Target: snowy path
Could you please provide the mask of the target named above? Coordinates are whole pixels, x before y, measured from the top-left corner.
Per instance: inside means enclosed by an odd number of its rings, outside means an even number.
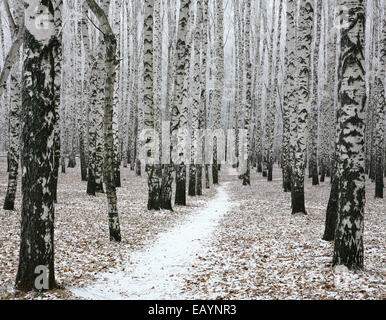
[[[133,299],[137,300],[158,299],[183,299],[183,275],[189,274],[189,269],[195,262],[199,254],[204,254],[208,248],[207,244],[213,232],[221,219],[231,207],[226,189],[226,183],[217,188],[217,195],[198,213],[192,216],[189,220],[165,233],[161,234],[156,242],[145,251],[139,251],[134,253],[126,270],[102,274],[97,282],[90,287],[82,288],[68,288],[76,295],[88,299]]]

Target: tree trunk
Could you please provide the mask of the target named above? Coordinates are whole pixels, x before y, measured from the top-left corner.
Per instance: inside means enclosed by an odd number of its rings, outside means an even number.
[[[384,198],[384,183],[383,179],[384,173],[384,150],[385,146],[384,137],[385,133],[384,128],[384,122],[386,101],[385,94],[385,82],[384,84],[386,69],[386,1],[380,1],[379,4],[383,4],[383,8],[378,7],[376,8],[377,12],[382,12],[383,9],[383,19],[378,19],[379,23],[383,22],[381,37],[378,37],[379,41],[380,57],[379,65],[375,81],[376,93],[376,111],[377,119],[376,117],[375,142],[375,198]]]
[[[295,129],[293,132],[294,146],[294,153],[292,171],[292,214],[302,213],[306,214],[304,199],[304,177],[305,169],[306,147],[307,115],[307,109],[310,90],[310,62],[312,34],[313,8],[313,1],[308,0],[300,2],[299,23],[297,31],[296,55],[297,59],[296,64],[296,80],[297,78],[295,98],[296,96],[296,111],[293,125]]]
[[[11,94],[9,122],[10,122],[10,139],[8,155],[8,165],[9,169],[8,180],[8,186],[3,208],[5,210],[14,210],[14,204],[17,186],[17,182],[19,162],[19,138],[20,116],[21,94],[20,82],[18,74],[19,74],[19,64],[18,62],[14,65],[10,75],[11,83]]]
[[[172,114],[171,134],[172,160],[176,170],[176,188],[175,205],[186,205],[186,155],[185,151],[186,137],[184,136],[184,132],[187,128],[188,104],[188,83],[190,55],[190,45],[187,39],[190,11],[191,0],[182,0],[180,6],[179,23],[176,48],[176,56],[175,60],[176,64],[175,87],[175,98],[173,103]]]
[[[100,2],[103,6],[102,8],[98,6],[94,0],[86,0],[90,8],[97,17],[99,21],[100,27],[103,31],[103,37],[104,41],[103,46],[106,50],[106,59],[105,63],[106,67],[106,74],[104,116],[104,172],[104,178],[106,186],[106,192],[108,207],[110,241],[121,242],[120,226],[117,205],[117,201],[116,188],[114,182],[114,146],[113,123],[113,109],[114,83],[116,76],[116,68],[118,64],[116,57],[116,49],[117,45],[115,37],[112,31],[107,18],[106,12],[108,12],[108,2]]]
[[[223,101],[224,87],[224,19],[224,15],[223,0],[215,0],[215,13],[216,25],[215,32],[216,30],[215,48],[216,56],[215,63],[216,68],[215,77],[215,90],[213,111],[214,113],[214,130],[218,132],[221,128],[221,109]],[[219,137],[215,136],[213,142],[213,163],[212,168],[213,184],[219,184],[219,175],[218,173],[219,169],[218,165],[220,164],[218,157],[219,156],[218,139]]]
[[[146,156],[146,171],[148,175],[148,210],[160,210],[160,180],[162,171],[159,162],[159,144],[158,140],[159,134],[156,130],[156,115],[154,105],[153,58],[153,1],[149,0],[145,0],[144,36],[144,99],[145,121],[146,136],[145,140]]]
[[[338,210],[338,222],[335,235],[333,265],[344,265],[350,269],[363,269],[363,241],[364,221],[365,187],[364,161],[365,157],[364,143],[365,125],[365,108],[366,94],[364,60],[365,15],[364,4],[362,0],[349,1],[345,0],[339,0],[340,6],[348,8],[348,23],[342,26],[341,33],[339,67],[339,89],[340,103],[338,111],[338,123],[340,127],[338,150],[339,189]]]
[[[25,2],[25,9],[26,23],[24,37],[24,50],[25,57],[24,61],[22,87],[22,109],[21,113],[22,125],[22,143],[21,154],[23,175],[22,184],[21,236],[19,262],[15,285],[16,289],[24,291],[53,289],[55,285],[54,264],[54,210],[53,185],[54,149],[53,142],[56,123],[55,114],[55,62],[54,49],[58,40],[55,35],[55,30],[52,25],[46,26],[44,34],[36,29],[37,21],[35,6]],[[43,11],[48,15],[50,20],[54,19],[54,9],[51,0],[40,4]],[[43,271],[42,283],[40,283],[38,276]]]

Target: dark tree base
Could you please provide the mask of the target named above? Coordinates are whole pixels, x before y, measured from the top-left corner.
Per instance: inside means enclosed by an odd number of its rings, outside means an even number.
[[[384,195],[384,191],[383,172],[383,167],[382,163],[377,165],[376,175],[375,182],[375,198],[378,198],[383,199]]]
[[[273,182],[273,165],[271,164],[269,164],[268,169],[267,177],[267,181],[271,182],[272,180]]]
[[[326,172],[326,168],[324,163],[322,161],[320,168],[320,182],[325,182]]]
[[[325,182],[325,179],[326,175],[324,170],[322,170],[320,178],[320,182],[323,183]]]
[[[119,231],[110,230],[110,241],[113,242],[121,242],[121,235]]]
[[[87,190],[87,194],[90,195],[95,196],[96,194],[96,188],[95,177],[92,171],[92,170],[89,169],[88,172]]]
[[[173,211],[172,202],[171,200],[172,196],[172,185],[173,179],[172,175],[173,171],[173,167],[170,165],[163,165],[162,180],[160,194],[160,208],[166,210]]]
[[[88,171],[83,172],[85,171],[81,170],[81,181],[86,182],[88,179],[87,173],[84,173]]]
[[[207,163],[205,166],[205,185],[206,189],[210,189],[209,169],[209,165]]]
[[[251,185],[250,180],[250,175],[251,174],[247,173],[243,175],[243,186],[249,186]]]
[[[146,169],[145,170],[148,175],[148,200],[147,209],[150,210],[156,210],[156,211],[160,210],[160,202],[161,190],[160,179],[162,179],[161,169],[161,165],[146,165]]]
[[[66,168],[65,161],[64,157],[62,157],[61,160],[61,173],[65,174],[66,173],[66,169],[64,168]]]
[[[363,241],[353,241],[351,232],[347,233],[347,234],[343,232],[343,234],[340,234],[341,238],[338,238],[338,232],[334,244],[333,267],[340,265],[344,265],[350,270],[363,270],[364,265],[363,248]]]
[[[70,157],[68,163],[68,168],[75,168],[76,166],[76,162],[75,157]]]
[[[190,165],[189,176],[189,182],[188,195],[191,196],[196,196],[197,192],[196,191],[196,173],[197,175],[196,168],[197,170],[196,165],[192,165],[194,164]]]
[[[263,170],[262,172],[262,176],[265,177],[269,176],[268,175],[266,170]]]
[[[172,202],[171,199],[162,199],[161,197],[160,208],[164,210],[168,210],[173,212],[174,211],[172,206]]]
[[[213,181],[211,182],[215,185],[218,185],[219,183],[219,177],[218,170],[218,166],[216,161],[214,161],[212,167],[212,177]]]
[[[186,206],[186,166],[184,165],[179,165],[181,166],[177,166],[176,180],[176,184],[175,203],[177,205]]]
[[[202,165],[200,164],[198,164],[197,167],[196,185],[196,195],[199,196],[203,195],[202,188]]]
[[[314,173],[312,177],[312,185],[314,186],[319,185],[319,178],[317,172],[316,174]]]
[[[138,160],[137,159],[136,165],[135,169],[136,168],[135,172],[136,170],[136,175],[139,176],[143,175],[142,174],[141,169],[141,162]]]
[[[3,209],[6,210],[8,210],[13,211],[14,209],[14,196],[13,199],[10,197],[9,198],[8,192],[4,201]]]
[[[329,241],[334,241],[335,237],[335,232],[337,223],[338,201],[338,194],[339,190],[338,181],[334,180],[332,183],[330,195],[328,204],[326,212],[325,228],[322,240]]]
[[[15,285],[15,289],[18,291],[26,293],[29,292],[46,292],[57,288],[56,284],[55,279],[51,279],[51,277],[49,278],[48,289],[42,289],[40,290],[36,289],[35,284],[35,277],[39,275],[34,274],[34,278],[30,279],[17,279],[17,281]]]
[[[95,187],[95,192],[98,193],[104,193],[103,182],[100,182],[98,185],[96,182]]]
[[[292,213],[293,215],[298,214],[302,214],[306,215],[307,213],[305,207],[305,201],[304,194],[304,190],[292,190]]]
[[[121,179],[120,170],[119,168],[114,170],[114,184],[116,188],[120,188],[121,186]]]

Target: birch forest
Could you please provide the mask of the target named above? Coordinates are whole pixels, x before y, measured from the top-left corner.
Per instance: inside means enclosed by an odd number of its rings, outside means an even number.
[[[386,0],[0,0],[0,299],[28,299],[221,300],[386,299],[385,263],[386,259],[386,203],[384,199],[386,172],[386,98]]]

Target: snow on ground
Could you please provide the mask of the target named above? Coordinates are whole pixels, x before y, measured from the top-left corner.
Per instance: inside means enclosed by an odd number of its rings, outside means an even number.
[[[166,211],[150,212],[146,209],[147,201],[147,187],[146,174],[139,178],[132,172],[125,168],[121,170],[122,182],[122,188],[117,189],[118,195],[118,206],[121,226],[122,242],[118,244],[109,242],[107,207],[105,194],[99,194],[95,197],[86,195],[86,183],[80,181],[80,170],[76,169],[67,169],[67,174],[60,174],[58,189],[58,203],[55,207],[55,273],[59,289],[46,293],[13,294],[13,288],[18,264],[20,233],[20,180],[18,186],[17,198],[15,204],[16,212],[0,210],[0,299],[80,299],[64,287],[83,287],[89,285],[95,281],[101,273],[126,266],[133,253],[143,248],[156,239],[158,235],[168,230],[179,222],[198,212],[215,194],[215,189],[204,190],[204,197],[188,198],[187,207],[175,207],[173,212]],[[2,208],[7,186],[7,177],[5,163],[0,163],[0,207]]]
[[[117,270],[102,274],[96,284],[83,289],[69,288],[73,293],[87,299],[126,299],[145,300],[152,299],[156,300],[163,299],[183,299],[182,290],[183,280],[192,264],[196,263],[197,256],[204,254],[208,249],[207,242],[222,216],[226,214],[230,207],[225,185],[217,188],[217,196],[210,201],[208,205],[195,215],[191,216],[189,220],[177,225],[169,231],[160,235],[159,239],[145,250],[134,253],[130,258],[128,266],[121,271]]]
[[[79,169],[68,169],[65,175],[61,174],[58,193],[59,202],[56,206],[55,239],[56,278],[60,288],[46,293],[15,294],[12,289],[18,263],[20,223],[20,192],[16,201],[16,212],[0,210],[0,299],[223,299],[386,299],[385,199],[374,199],[374,184],[367,182],[365,229],[365,271],[349,272],[341,268],[335,271],[331,267],[333,244],[320,240],[324,229],[325,212],[330,190],[329,180],[318,186],[311,186],[310,180],[306,178],[306,205],[309,215],[293,217],[290,213],[290,194],[283,194],[279,169],[275,167],[274,181],[270,183],[253,171],[251,187],[243,187],[234,170],[225,167],[220,174],[221,186],[206,191],[203,197],[188,198],[188,207],[176,207],[174,212],[148,212],[146,208],[147,198],[146,176],[137,177],[127,169],[122,170],[123,187],[118,189],[119,208],[123,241],[119,244],[109,242],[105,195],[101,194],[96,197],[86,196],[86,183],[79,181],[80,174]],[[4,199],[7,183],[4,163],[0,163],[0,204]]]
[[[191,268],[189,274],[185,279],[186,286],[185,293],[190,299],[386,299],[386,273],[385,218],[386,208],[384,199],[374,199],[374,184],[367,183],[367,196],[364,243],[365,249],[365,271],[349,272],[343,268],[334,271],[331,266],[333,250],[333,244],[321,240],[324,230],[325,210],[330,190],[328,181],[318,186],[311,186],[311,181],[306,178],[306,204],[308,216],[291,217],[290,194],[283,193],[278,169],[275,167],[274,181],[268,184],[265,179],[253,172],[252,187],[243,187],[240,180],[230,184],[230,201],[237,201],[241,204],[229,211],[216,231],[207,253],[199,257],[200,263]]]

